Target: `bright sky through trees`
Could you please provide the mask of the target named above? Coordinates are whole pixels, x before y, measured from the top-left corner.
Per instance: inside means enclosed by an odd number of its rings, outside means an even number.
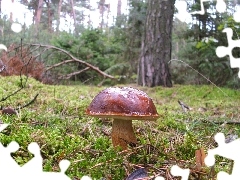
[[[14,3],[11,2],[11,0],[2,0],[2,11],[3,15],[7,15],[7,19],[8,18],[10,17],[10,13],[13,12],[13,20],[22,24],[24,24],[24,23],[28,26],[32,24],[33,14],[32,12],[28,10],[25,6],[19,3],[18,0],[14,0]],[[100,20],[100,16],[97,3],[100,0],[92,0],[90,1],[92,8],[96,9],[93,11],[85,10],[85,15],[89,15],[90,13],[90,19],[91,17],[93,27],[98,27]],[[112,1],[110,0],[106,0],[105,3],[110,3],[109,24],[110,27],[113,23],[113,17],[117,17],[117,0]],[[69,27],[73,26],[73,20],[70,16],[65,19],[61,19],[60,29],[63,30],[67,30],[70,28]],[[127,0],[122,0],[122,13],[125,14],[127,13],[126,6],[127,8]],[[80,8],[75,6],[75,10],[83,10]],[[86,21],[88,20],[87,18]]]

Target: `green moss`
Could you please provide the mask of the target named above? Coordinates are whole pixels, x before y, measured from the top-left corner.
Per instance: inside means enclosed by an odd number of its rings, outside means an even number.
[[[213,86],[204,86],[176,85],[172,88],[157,87],[153,88],[139,87],[135,85],[124,85],[138,88],[146,92],[153,100],[161,117],[155,122],[150,122],[134,121],[133,125],[138,141],[137,147],[131,147],[128,152],[122,152],[113,148],[110,137],[103,130],[111,131],[111,120],[109,122],[86,116],[85,111],[91,101],[104,87],[100,87],[80,85],[68,86],[45,85],[29,77],[25,87],[19,92],[4,101],[0,102],[2,107],[11,106],[15,108],[23,105],[32,100],[35,95],[39,95],[34,103],[20,111],[18,116],[12,116],[0,115],[0,118],[3,122],[11,124],[0,135],[1,141],[5,146],[15,139],[22,148],[13,155],[19,164],[25,164],[32,156],[27,150],[28,144],[34,141],[38,143],[41,147],[41,151],[44,159],[44,170],[49,171],[55,171],[59,168],[58,164],[61,159],[67,159],[71,161],[71,165],[67,172],[70,177],[79,178],[84,175],[90,175],[92,178],[99,179],[103,177],[115,179],[124,179],[127,175],[126,168],[130,172],[134,170],[138,166],[145,166],[149,168],[150,175],[157,174],[157,169],[163,167],[165,162],[175,159],[177,161],[170,161],[174,164],[181,160],[185,162],[185,167],[193,167],[195,164],[195,150],[202,147],[206,150],[214,147],[211,142],[213,141],[212,136],[218,132],[230,133],[240,135],[240,128],[235,125],[226,125],[224,127],[214,122],[231,121],[239,119],[240,91],[224,88],[219,89]],[[0,100],[15,91],[19,88],[19,77],[4,77],[0,76],[1,87],[0,88]],[[191,108],[191,111],[184,112],[178,103],[178,99]],[[219,158],[216,168],[220,170],[219,162],[223,160]]]

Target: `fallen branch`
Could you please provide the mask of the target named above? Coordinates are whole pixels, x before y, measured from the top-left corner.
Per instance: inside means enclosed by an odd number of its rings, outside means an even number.
[[[186,110],[190,110],[190,108],[182,102],[179,100],[178,101],[179,105],[180,105],[185,113],[188,111]]]
[[[68,79],[75,75],[77,75],[88,70],[89,68],[90,70],[90,67],[86,67],[86,68],[79,71],[75,72],[62,76],[61,76],[57,79]]]
[[[32,104],[36,99],[39,94],[36,94],[35,96],[31,101],[24,105],[20,107],[16,108],[7,107],[5,108],[1,107],[0,109],[1,109],[3,114],[14,115],[12,114],[17,114],[17,113],[19,110],[24,108]]]
[[[24,88],[22,85],[21,88],[18,89],[12,93],[8,95],[7,96],[0,99],[0,102],[7,100],[8,98],[16,94]]]
[[[33,44],[28,44],[26,45],[33,46],[44,47],[49,49],[49,48],[57,50],[64,53],[64,54],[68,55],[71,59],[72,60],[75,60],[73,61],[78,62],[86,66],[95,71],[101,75],[108,78],[112,79],[116,79],[116,78],[110,75],[109,75],[102,71],[97,67],[93,66],[93,65],[82,60],[77,59],[77,58],[72,55],[67,51],[57,47],[49,45]],[[69,61],[70,61],[70,60],[66,60]]]
[[[36,94],[35,96],[31,101],[24,105],[18,108],[18,109],[22,109],[32,104],[37,98],[39,94]]]
[[[236,121],[229,121],[227,122],[212,122],[215,124],[227,124],[240,125],[240,122]]]
[[[214,121],[204,120],[201,122],[205,123],[218,124],[222,125],[226,124],[239,125],[240,125],[240,122],[238,121]]]
[[[62,65],[65,64],[73,62],[75,62],[75,60],[67,60],[63,61],[59,63],[53,65],[45,69],[47,70],[44,71],[48,71],[54,68]]]

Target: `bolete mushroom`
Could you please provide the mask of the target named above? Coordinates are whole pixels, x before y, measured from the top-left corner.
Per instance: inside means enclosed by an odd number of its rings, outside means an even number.
[[[127,145],[130,143],[137,143],[137,140],[133,130],[132,124],[132,120],[151,120],[149,121],[155,120],[159,118],[156,108],[151,98],[144,92],[134,88],[128,87],[111,87],[102,91],[94,98],[89,106],[86,111],[86,114],[90,116],[102,118],[113,118],[112,133],[111,132],[113,146],[115,147],[119,146],[123,149],[127,149]]]

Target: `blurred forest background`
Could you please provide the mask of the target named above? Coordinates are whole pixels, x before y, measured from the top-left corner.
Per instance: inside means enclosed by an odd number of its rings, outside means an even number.
[[[29,75],[45,83],[58,84],[56,83],[69,84],[75,84],[112,85],[118,83],[137,83],[138,64],[141,47],[141,43],[145,28],[145,23],[147,8],[147,0],[128,0],[126,9],[129,13],[122,12],[123,9],[121,0],[115,0],[117,4],[117,16],[113,17],[109,16],[110,8],[110,4],[104,0],[98,0],[97,8],[93,9],[90,0],[17,0],[22,4],[28,8],[33,14],[32,22],[30,26],[23,24],[21,33],[14,33],[11,29],[11,24],[16,21],[13,17],[15,13],[5,14],[1,13],[0,22],[0,42],[8,47],[8,52],[1,51],[1,60],[7,65],[8,71],[1,71],[1,75],[10,75],[14,74],[18,75],[20,71]],[[225,0],[228,10],[224,13],[218,13],[216,10],[216,1],[210,0],[204,3],[204,7],[207,12],[203,15],[196,14],[191,16],[190,22],[182,22],[174,16],[173,22],[172,39],[172,47],[171,56],[174,60],[169,63],[172,82],[175,84],[210,84],[200,73],[218,86],[225,86],[233,88],[240,88],[240,82],[237,74],[239,69],[231,69],[229,57],[217,58],[215,51],[216,47],[221,46],[228,46],[226,34],[221,31],[227,27],[233,28],[233,39],[238,39],[240,32],[240,23],[234,22],[233,15],[240,4],[240,0]],[[68,30],[60,30],[60,18],[65,19],[68,15],[73,21],[73,27]],[[192,12],[197,10],[201,10],[200,4],[200,0],[186,0],[188,7],[188,12]],[[98,11],[99,27],[93,27],[91,17],[85,13],[93,10]],[[233,48],[233,55],[236,59],[240,57],[240,48]],[[98,71],[108,74],[110,78],[106,76],[100,76]],[[109,25],[108,20],[113,18],[113,24]],[[28,65],[23,72],[23,64]],[[176,8],[175,14],[179,12]]]

